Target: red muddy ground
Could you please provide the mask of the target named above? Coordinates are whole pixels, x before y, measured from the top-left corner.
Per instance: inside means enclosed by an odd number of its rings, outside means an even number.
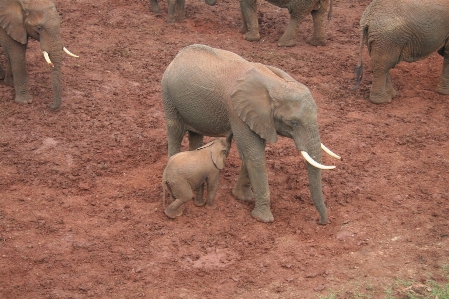
[[[365,74],[361,87],[356,91],[351,90],[359,43],[359,19],[369,1],[334,0],[334,17],[327,25],[329,42],[326,47],[314,47],[305,43],[312,30],[311,17],[304,22],[295,48],[280,48],[275,45],[288,22],[288,11],[259,1],[261,41],[252,43],[243,40],[238,30],[241,21],[238,0],[220,0],[214,8],[199,0],[186,1],[186,22],[169,25],[165,22],[167,3],[161,2],[162,16],[156,17],[150,12],[146,1],[104,0],[57,1],[62,19],[62,35],[67,47],[81,58],[66,57],[63,66],[63,104],[58,112],[50,111],[51,92],[48,69],[36,41],[30,42],[27,57],[33,104],[19,105],[13,101],[13,88],[0,84],[0,298],[314,298],[335,294],[340,298],[356,298],[361,292],[380,299],[397,280],[414,281],[416,287],[408,289],[425,295],[428,290],[419,287],[430,278],[440,283],[448,282],[441,268],[449,263],[449,173],[449,98],[433,92],[442,68],[442,57],[436,54],[414,64],[400,63],[390,74],[399,94],[391,104],[377,106],[367,101],[372,78],[368,55],[365,48]],[[253,205],[237,201],[230,193],[241,165],[234,145],[223,172],[215,209],[199,208],[188,202],[183,216],[173,221],[163,214],[161,176],[167,157],[167,144],[160,81],[165,68],[181,48],[194,43],[200,43],[232,51],[249,60],[279,67],[309,87],[319,108],[319,121],[322,142],[344,158],[341,162],[325,156],[325,164],[337,164],[336,170],[323,172],[323,187],[331,222],[325,227],[317,224],[318,215],[311,202],[305,164],[291,140],[282,138],[266,148],[274,224],[257,223],[250,215]],[[401,297],[406,291],[398,288],[394,292]]]

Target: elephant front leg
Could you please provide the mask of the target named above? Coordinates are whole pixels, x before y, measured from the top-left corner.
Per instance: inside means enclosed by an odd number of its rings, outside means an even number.
[[[174,0],[168,0],[168,8],[167,23],[175,23],[175,16],[176,2],[178,1]]]
[[[240,5],[242,17],[243,24],[239,31],[244,34],[244,39],[248,41],[256,41],[260,40],[260,36],[259,31],[257,15],[257,4],[256,0],[240,0]]]
[[[449,43],[448,41],[444,48],[444,58],[442,74],[441,75],[436,91],[437,92],[441,94],[448,95],[449,93]]]
[[[255,207],[251,213],[252,217],[259,221],[264,222],[274,222],[274,217],[271,211],[270,204],[270,192],[268,184],[268,177],[266,169],[265,157],[263,155],[263,158],[259,160],[255,160],[245,161],[248,168],[248,172],[252,187],[254,191],[255,197]]]
[[[189,152],[197,149],[203,145],[203,142],[204,136],[200,134],[190,131],[188,131],[189,148]],[[203,182],[195,191],[195,195],[194,204],[197,206],[202,206],[205,204],[204,195],[204,184]]]
[[[242,163],[240,172],[235,186],[232,191],[233,196],[240,200],[245,201],[251,201],[253,198],[253,193],[251,189],[251,185],[248,174],[248,171],[242,159]]]
[[[233,190],[233,194],[236,198],[247,200],[252,197],[250,185],[254,193],[255,201],[255,206],[251,214],[256,220],[263,222],[273,222],[274,218],[270,208],[270,193],[268,183],[268,177],[265,158],[265,140],[261,138],[255,133],[249,130],[246,126],[243,128],[240,126],[236,125],[231,128],[242,162],[241,172],[238,177],[237,184]]]
[[[207,180],[207,200],[206,205],[209,207],[213,207],[214,205],[214,200],[218,189],[219,183],[219,171],[216,172],[213,173],[212,172]]]
[[[33,97],[31,96],[30,91],[28,87],[28,79],[26,67],[25,62],[25,55],[26,45],[20,45],[14,50],[13,48],[14,55],[8,55],[8,64],[6,68],[5,79],[5,83],[9,85],[13,84],[16,92],[15,101],[17,103],[25,104],[33,102]]]
[[[277,45],[281,47],[287,47],[294,46],[296,45],[296,41],[299,30],[300,21],[300,17],[297,17],[292,14],[291,13],[289,23],[284,33],[278,41]]]

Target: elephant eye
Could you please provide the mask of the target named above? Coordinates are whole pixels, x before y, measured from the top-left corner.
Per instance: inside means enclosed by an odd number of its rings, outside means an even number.
[[[290,121],[289,123],[291,127],[297,127],[298,126],[298,122],[296,121]]]
[[[41,27],[37,27],[37,31],[40,32],[42,32],[43,28]]]

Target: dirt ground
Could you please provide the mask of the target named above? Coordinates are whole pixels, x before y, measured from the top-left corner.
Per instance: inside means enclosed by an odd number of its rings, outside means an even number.
[[[212,8],[200,0],[186,1],[186,22],[166,24],[167,2],[161,2],[162,14],[155,17],[144,0],[56,0],[62,19],[61,32],[66,46],[81,57],[63,59],[63,102],[60,111],[50,111],[51,94],[48,67],[42,57],[38,42],[31,40],[27,54],[32,104],[20,105],[13,101],[13,88],[0,84],[0,298],[314,298],[335,295],[339,298],[358,298],[362,292],[374,298],[384,298],[387,290],[397,281],[410,281],[423,296],[430,290],[418,288],[430,278],[441,284],[448,281],[442,270],[449,262],[449,155],[449,98],[434,92],[442,67],[442,58],[436,53],[417,63],[401,63],[391,71],[392,82],[400,94],[389,105],[375,105],[367,101],[372,78],[368,54],[364,49],[365,75],[359,90],[353,91],[353,69],[357,61],[359,37],[359,18],[370,1],[334,0],[333,19],[327,24],[328,46],[312,47],[305,42],[312,30],[311,16],[304,21],[296,47],[280,48],[275,45],[288,23],[288,11],[259,0],[260,42],[246,42],[238,31],[241,20],[238,0],[221,0]],[[253,205],[236,200],[231,194],[241,164],[234,144],[223,172],[214,210],[186,203],[184,214],[173,221],[163,214],[161,177],[167,158],[167,142],[160,83],[164,70],[180,49],[194,42],[233,51],[249,60],[279,67],[309,87],[319,108],[319,121],[322,142],[344,158],[341,162],[325,156],[324,164],[336,164],[336,170],[323,171],[323,189],[331,222],[324,227],[317,224],[318,215],[310,199],[305,163],[290,139],[282,138],[266,148],[274,223],[266,224],[255,221],[250,215]],[[394,289],[396,295],[405,296],[401,289]],[[0,53],[0,63],[4,64],[4,55]]]

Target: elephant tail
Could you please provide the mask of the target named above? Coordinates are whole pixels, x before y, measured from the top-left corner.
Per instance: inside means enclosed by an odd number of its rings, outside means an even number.
[[[361,30],[360,39],[359,51],[359,55],[358,62],[354,69],[354,77],[355,75],[356,85],[351,89],[353,90],[357,89],[359,86],[363,77],[363,70],[364,72],[363,63],[363,46],[366,42],[368,29],[368,26],[363,26]]]
[[[328,14],[327,18],[329,22],[330,21],[332,17],[333,3],[333,2],[334,1],[330,0],[329,11],[328,10]]]

